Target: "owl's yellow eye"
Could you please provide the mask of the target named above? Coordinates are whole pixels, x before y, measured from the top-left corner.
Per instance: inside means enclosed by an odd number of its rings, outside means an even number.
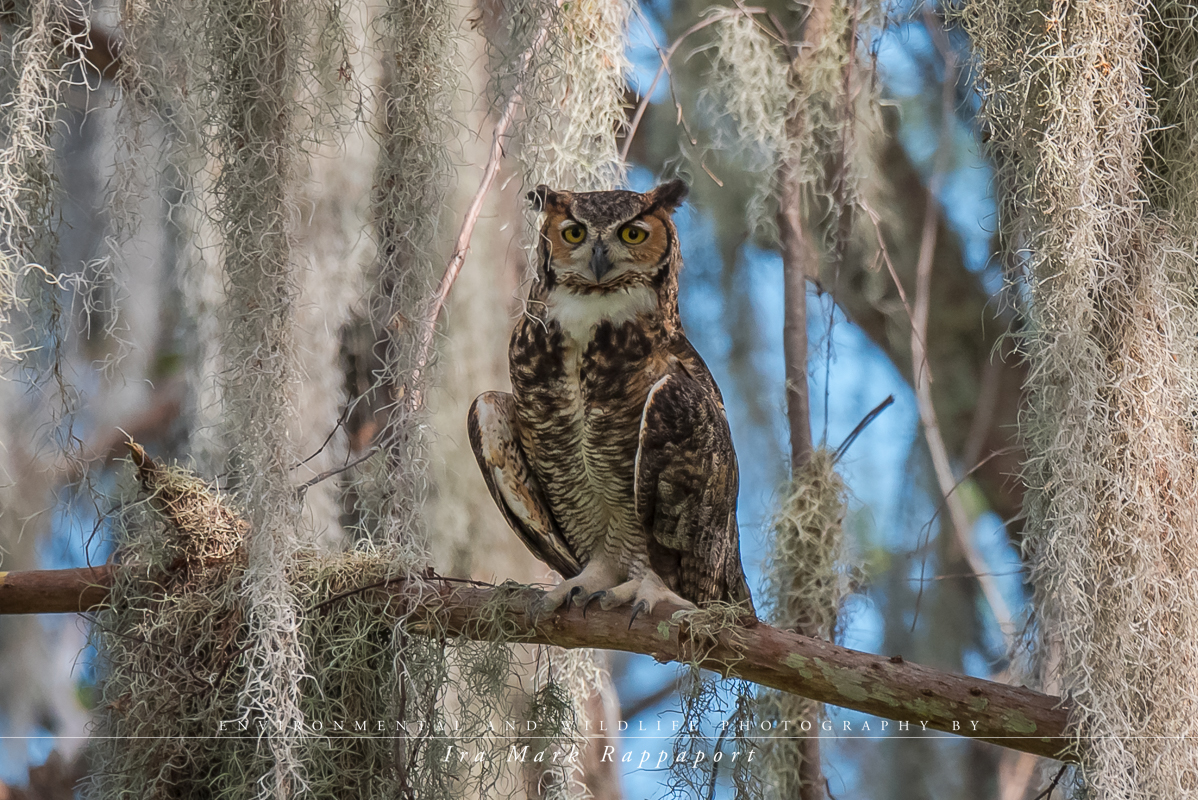
[[[573,225],[562,230],[562,235],[564,240],[569,243],[574,244],[582,243],[586,236],[586,227],[579,225]]]
[[[622,240],[629,244],[639,244],[645,241],[648,236],[648,232],[638,227],[629,225],[620,230],[620,235]]]

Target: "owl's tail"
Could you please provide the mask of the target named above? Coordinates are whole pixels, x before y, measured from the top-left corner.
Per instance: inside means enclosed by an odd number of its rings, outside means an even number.
[[[724,583],[727,595],[726,599],[732,603],[745,604],[752,616],[757,617],[748,583],[743,570],[739,550],[739,533],[734,511],[730,516],[729,525],[729,535],[726,540],[734,544],[728,554],[725,566],[725,578]]]

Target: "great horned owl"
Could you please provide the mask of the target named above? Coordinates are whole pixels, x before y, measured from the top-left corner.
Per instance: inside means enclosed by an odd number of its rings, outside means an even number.
[[[513,393],[485,392],[473,402],[467,419],[471,444],[494,501],[532,553],[566,578],[541,600],[540,614],[572,601],[585,607],[595,600],[605,609],[633,603],[633,618],[664,600],[686,608],[721,601],[752,603],[740,560],[736,512],[738,469],[720,393],[705,364],[684,335],[678,311],[679,240],[671,215],[687,194],[686,184],[676,180],[643,194],[629,191],[567,192],[540,186],[528,196],[542,216],[536,273],[524,315],[515,327],[508,350]]]

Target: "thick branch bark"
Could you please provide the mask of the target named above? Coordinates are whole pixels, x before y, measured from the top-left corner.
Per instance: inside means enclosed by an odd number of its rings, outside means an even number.
[[[722,628],[713,639],[689,635],[689,623],[670,624],[671,607],[660,606],[652,615],[640,615],[629,627],[627,610],[590,610],[585,618],[579,608],[557,613],[535,624],[528,611],[542,592],[531,588],[491,588],[436,581],[399,581],[369,590],[379,600],[379,613],[407,616],[410,630],[485,640],[502,640],[573,648],[588,647],[647,654],[661,661],[693,662],[705,668],[812,699],[910,724],[910,730],[932,729],[978,739],[1039,756],[1063,758],[1069,712],[1063,700],[1031,690],[948,673],[891,658],[850,650],[830,643],[782,631],[759,622]],[[69,570],[0,573],[0,614],[80,612],[102,607],[112,582],[113,566]],[[316,613],[335,613],[337,600],[326,601]]]
[[[83,612],[99,607],[106,601],[113,579],[113,565],[106,564],[98,567],[47,571],[0,572],[0,614],[55,613]]]

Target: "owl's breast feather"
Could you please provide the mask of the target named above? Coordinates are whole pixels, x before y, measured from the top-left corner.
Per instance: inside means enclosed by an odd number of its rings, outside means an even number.
[[[660,331],[651,314],[641,314],[618,323],[603,318],[590,328],[583,342],[569,335],[559,319],[522,320],[513,338],[510,356],[514,394],[521,423],[521,437],[531,465],[546,492],[547,499],[566,536],[585,557],[601,540],[624,539],[640,528],[634,513],[633,483],[639,427],[646,397],[665,366],[665,350],[657,340]]]

